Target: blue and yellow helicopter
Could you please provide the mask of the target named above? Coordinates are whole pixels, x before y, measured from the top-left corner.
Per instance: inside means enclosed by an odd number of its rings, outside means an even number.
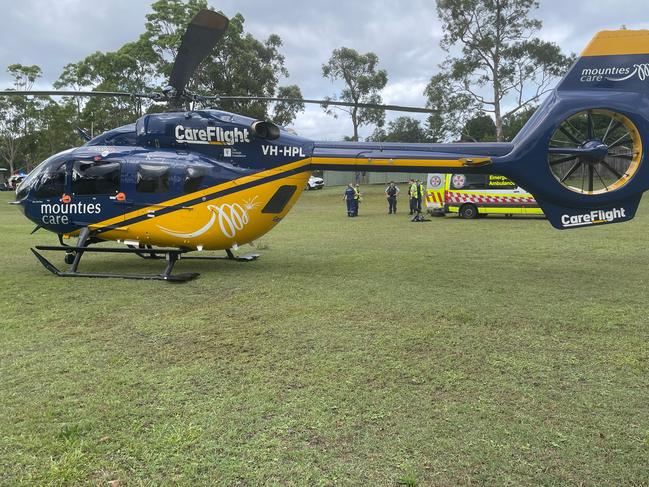
[[[275,99],[259,97],[203,97],[184,90],[191,76],[225,32],[229,20],[221,14],[206,10],[199,12],[186,29],[167,89],[163,93],[137,94],[116,92],[4,91],[0,95],[137,96],[170,103],[176,111],[143,116],[133,124],[108,131],[82,146],[51,156],[30,173],[16,191],[16,202],[31,221],[59,236],[60,246],[37,246],[31,250],[48,270],[63,277],[115,277],[183,282],[196,277],[196,273],[172,274],[173,266],[179,258],[218,258],[187,255],[193,251],[226,250],[228,259],[252,260],[258,255],[235,257],[232,250],[261,237],[282,220],[298,199],[313,170],[492,173],[508,177],[532,193],[554,227],[561,229],[594,226],[633,219],[643,192],[649,188],[649,167],[644,160],[643,143],[649,139],[649,31],[605,31],[597,34],[568,73],[511,143],[426,144],[318,142],[299,137],[272,123],[217,110],[181,110],[186,103],[232,99]],[[161,275],[129,275],[79,272],[79,262],[85,252],[130,253],[146,258],[166,258],[166,268]],[[70,270],[60,271],[40,251],[63,251]],[[102,241],[119,241],[124,247],[90,247]],[[384,105],[380,108],[427,112],[423,109]],[[64,245],[64,237],[77,237],[76,246]],[[322,104],[323,100],[302,100]]]

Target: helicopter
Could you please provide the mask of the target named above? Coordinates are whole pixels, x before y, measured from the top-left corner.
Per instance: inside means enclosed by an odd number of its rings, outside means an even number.
[[[187,26],[166,90],[153,93],[78,91],[2,91],[0,96],[99,96],[140,97],[170,104],[169,112],[144,115],[134,123],[108,131],[87,141],[84,145],[52,156],[35,168],[17,188],[15,202],[37,226],[58,235],[60,246],[36,246],[30,249],[47,270],[60,277],[108,277],[185,282],[199,276],[195,273],[172,273],[178,259],[230,259],[250,262],[259,254],[236,256],[238,248],[261,237],[282,221],[299,198],[313,170],[479,173],[505,176],[531,192],[552,225],[560,230],[623,222],[633,218],[643,193],[649,188],[649,167],[644,162],[643,143],[649,136],[649,31],[602,31],[596,35],[552,93],[545,100],[512,142],[432,144],[426,143],[324,142],[309,140],[271,122],[214,109],[187,109],[188,104],[226,100],[280,100],[276,98],[245,96],[203,96],[185,90],[194,71],[227,30],[228,20],[222,13],[202,9]],[[166,259],[164,272],[150,275],[81,272],[78,268],[83,254],[90,252],[133,254],[146,259]],[[63,252],[69,269],[61,270],[41,254],[45,251]],[[431,112],[425,108],[367,104],[362,106],[392,110]],[[349,106],[346,102],[326,100],[299,100],[299,102]],[[96,247],[92,245],[114,240],[124,247]],[[224,257],[201,254],[209,250],[226,250]],[[77,238],[75,246],[63,243],[66,238]]]

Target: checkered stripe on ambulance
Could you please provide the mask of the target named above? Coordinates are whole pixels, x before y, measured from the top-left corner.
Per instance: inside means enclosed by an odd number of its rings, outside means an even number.
[[[481,194],[471,194],[464,192],[446,191],[446,199],[447,203],[453,203],[500,204],[536,205],[536,201],[531,195],[515,196],[497,196]]]

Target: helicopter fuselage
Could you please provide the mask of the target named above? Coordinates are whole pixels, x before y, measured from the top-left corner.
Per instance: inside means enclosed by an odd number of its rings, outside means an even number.
[[[303,190],[310,174],[309,159],[313,149],[311,142],[282,130],[270,137],[254,129],[255,120],[219,111],[184,112],[146,115],[133,124],[107,132],[78,148],[62,152],[46,160],[31,173],[17,191],[17,200],[23,207],[26,216],[40,227],[61,235],[75,235],[82,227],[88,227],[97,239],[197,249],[228,249],[254,240],[268,231],[284,218]]]

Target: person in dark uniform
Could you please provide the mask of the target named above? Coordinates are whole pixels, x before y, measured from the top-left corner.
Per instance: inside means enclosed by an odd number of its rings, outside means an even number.
[[[356,192],[352,183],[349,183],[343,195],[343,199],[346,203],[348,217],[354,216],[355,198]]]
[[[389,186],[386,188],[385,192],[387,197],[389,208],[389,214],[396,214],[397,202],[397,196],[400,190],[395,184],[394,182],[390,182]]]

